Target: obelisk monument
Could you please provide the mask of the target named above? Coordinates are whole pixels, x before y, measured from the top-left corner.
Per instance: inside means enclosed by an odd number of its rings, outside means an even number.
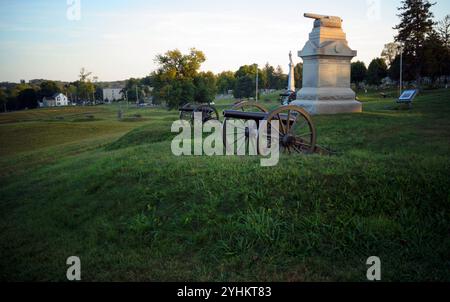
[[[295,68],[292,58],[292,52],[290,52],[289,55],[290,62],[289,65],[289,69],[288,82],[287,91],[295,92],[295,83],[294,70],[294,66]]]
[[[342,29],[342,18],[334,16],[327,16],[312,14],[305,14],[304,17],[315,19],[313,30],[309,35],[309,39],[303,48],[298,54],[303,60],[303,88],[298,92],[297,100],[291,103],[303,107],[311,114],[330,114],[360,112],[362,111],[362,104],[355,99],[356,95],[350,86],[350,80],[351,62],[352,58],[356,56],[357,52],[349,47],[346,39],[346,35]]]

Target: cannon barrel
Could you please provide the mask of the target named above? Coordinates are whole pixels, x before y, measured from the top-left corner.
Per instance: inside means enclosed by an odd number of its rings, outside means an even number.
[[[321,19],[326,17],[328,16],[317,14],[310,13],[306,13],[305,12],[304,17],[308,18],[317,19]]]
[[[226,118],[232,118],[246,120],[252,120],[259,121],[265,119],[268,115],[267,113],[263,112],[246,112],[239,110],[224,110],[222,115]]]
[[[226,118],[230,118],[246,120],[250,120],[261,121],[267,118],[269,114],[270,113],[262,112],[246,112],[239,110],[224,110],[222,115]],[[286,121],[288,118],[288,114],[284,114],[282,113],[278,115],[279,119]],[[292,114],[290,118],[291,122],[296,120],[296,115]]]

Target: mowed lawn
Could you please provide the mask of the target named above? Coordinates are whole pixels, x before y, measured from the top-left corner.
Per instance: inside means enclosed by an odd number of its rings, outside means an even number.
[[[283,156],[276,167],[261,167],[259,157],[177,157],[172,155],[170,126],[179,113],[162,109],[127,109],[124,120],[117,120],[118,106],[82,107],[32,110],[0,115],[0,276],[2,280],[66,280],[67,257],[74,255],[81,257],[82,281],[366,281],[367,257],[378,256],[382,261],[382,281],[450,281],[450,90],[423,91],[417,99],[412,110],[401,110],[392,99],[380,99],[377,93],[359,95],[364,104],[364,113],[313,117],[318,133],[318,143],[338,152],[332,156],[308,155]],[[276,107],[275,101],[263,101],[270,107]],[[221,101],[219,111],[230,106]]]

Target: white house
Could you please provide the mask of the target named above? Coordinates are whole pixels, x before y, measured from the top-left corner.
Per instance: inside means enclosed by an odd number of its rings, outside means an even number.
[[[56,93],[51,97],[44,97],[42,101],[42,106],[45,107],[49,107],[68,106],[68,99],[64,94],[60,93]]]
[[[124,97],[121,88],[107,88],[103,89],[103,101],[109,101],[109,102],[123,99]]]

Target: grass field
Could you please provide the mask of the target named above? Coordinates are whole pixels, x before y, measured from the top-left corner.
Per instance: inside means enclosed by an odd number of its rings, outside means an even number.
[[[382,261],[382,281],[450,280],[450,90],[424,91],[417,99],[412,110],[399,110],[392,99],[380,99],[375,92],[358,96],[364,103],[364,113],[314,117],[319,143],[339,152],[336,156],[283,156],[276,167],[260,167],[259,157],[175,157],[170,150],[170,126],[179,113],[162,109],[127,109],[124,120],[117,120],[118,105],[109,106],[42,109],[0,114],[0,280],[66,280],[66,258],[75,254],[81,258],[82,280],[90,281],[366,281],[367,257],[377,255]],[[220,101],[219,110],[229,107],[226,101]],[[277,102],[262,100],[266,105],[273,108]]]

